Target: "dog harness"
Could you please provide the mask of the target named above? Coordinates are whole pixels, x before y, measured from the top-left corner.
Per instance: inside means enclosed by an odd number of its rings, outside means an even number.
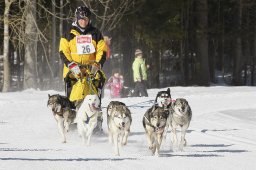
[[[159,131],[155,129],[160,129],[165,128],[163,126],[158,128],[154,127],[150,122],[146,116],[144,115],[145,120],[149,123],[146,124],[148,125],[154,129],[154,133],[155,132]]]
[[[88,124],[90,120],[95,114],[94,114],[90,117],[85,113],[87,118],[86,121],[83,121],[87,124]]]

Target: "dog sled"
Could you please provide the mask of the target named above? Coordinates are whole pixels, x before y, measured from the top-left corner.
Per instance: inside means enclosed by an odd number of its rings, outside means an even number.
[[[91,66],[87,65],[80,65],[81,73],[79,76],[75,75],[70,71],[67,75],[65,79],[66,87],[65,92],[66,90],[66,95],[68,96],[70,101],[73,102],[82,100],[89,94],[97,94],[100,100],[101,98],[101,96],[104,84],[105,84],[106,78],[105,74],[102,70],[98,70],[96,73],[92,74],[91,71]],[[68,88],[70,85],[70,89]]]

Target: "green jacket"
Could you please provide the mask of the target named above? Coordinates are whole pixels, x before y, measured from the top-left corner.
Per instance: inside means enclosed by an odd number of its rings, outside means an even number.
[[[133,70],[133,74],[134,82],[143,80],[147,80],[147,74],[146,72],[147,68],[146,70],[145,60],[142,58],[135,58],[135,59],[132,66]]]

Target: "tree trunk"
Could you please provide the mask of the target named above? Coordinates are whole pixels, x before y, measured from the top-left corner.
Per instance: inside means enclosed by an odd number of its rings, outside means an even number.
[[[217,40],[216,42],[214,37],[212,37],[211,36],[210,41],[208,45],[209,57],[208,55],[209,62],[209,66],[210,80],[211,82],[216,83],[215,78],[215,70],[216,66],[215,62],[216,63],[215,59],[217,55],[217,51],[216,53],[218,47]]]
[[[207,0],[196,0],[197,10],[197,29],[196,33],[197,51],[197,55],[199,59],[200,63],[200,66],[199,75],[197,79],[199,81],[199,85],[203,85],[208,86],[210,82],[209,64],[208,61],[208,35],[207,37],[208,31],[207,32],[208,22],[208,11]]]
[[[190,8],[191,2],[184,2],[183,11],[183,24],[184,36],[183,40],[184,48],[183,66],[184,74],[184,85],[188,85],[189,81],[189,64],[189,30],[190,12]]]
[[[10,77],[9,56],[8,58],[9,54],[9,16],[10,6],[13,1],[11,0],[5,0],[4,20],[4,40],[3,59],[3,66],[4,70],[3,75],[3,86],[2,91],[4,92],[8,92],[10,87]]]
[[[108,5],[110,1],[106,1],[106,3],[104,9],[104,13],[102,17],[103,17],[103,20],[101,24],[100,31],[103,32],[104,30],[107,17],[107,11],[109,7],[109,5]]]
[[[251,81],[251,85],[254,86],[255,84],[255,66],[256,52],[256,26],[254,26],[254,38],[253,51],[252,62],[252,66]]]
[[[242,85],[242,76],[241,78],[242,62],[241,58],[242,56],[242,47],[241,36],[241,32],[242,14],[242,0],[237,0],[238,2],[237,7],[238,5],[237,15],[237,20],[236,18],[237,23],[236,24],[237,32],[234,47],[235,47],[234,62],[233,79],[234,86],[235,85]]]
[[[160,52],[156,50],[152,50],[152,56],[153,60],[150,71],[152,73],[150,73],[152,78],[154,81],[152,83],[152,88],[159,88],[160,84],[159,74],[160,72],[160,63],[159,65],[160,59],[159,60],[160,56]]]
[[[54,77],[56,76],[58,69],[57,65],[55,65],[57,60],[56,45],[56,37],[57,39],[56,34],[56,12],[55,8],[56,2],[55,0],[52,0],[52,14],[53,12],[52,21],[52,44],[51,49],[52,47],[51,53],[52,51],[51,57],[50,57],[53,70],[53,73],[51,77],[51,81],[50,84],[54,83]]]
[[[60,8],[61,6],[60,10],[60,14],[61,18],[60,17],[59,32],[59,36],[61,39],[63,32],[63,20],[64,14],[63,11],[64,11],[63,7],[64,9],[63,4],[63,0],[60,0]],[[62,78],[63,70],[62,72],[63,63],[60,57],[59,58],[59,73],[58,74],[60,78]]]
[[[37,77],[36,79],[37,73],[36,68],[37,62],[36,64],[37,50],[37,42],[35,41],[37,38],[37,31],[35,23],[36,21],[36,0],[26,0],[27,13],[26,14],[26,25],[25,30],[26,38],[25,49],[24,68],[24,89],[33,88],[37,88]]]

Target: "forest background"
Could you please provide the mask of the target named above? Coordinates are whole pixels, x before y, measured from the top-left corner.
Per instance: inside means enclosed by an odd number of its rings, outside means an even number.
[[[63,33],[71,24],[74,20],[74,12],[76,7],[80,5],[86,5],[93,11],[92,24],[101,30],[106,39],[110,40],[109,46],[112,53],[103,68],[109,78],[114,69],[118,69],[124,76],[126,86],[133,86],[131,65],[134,59],[134,52],[138,47],[143,50],[146,62],[149,66],[148,71],[149,78],[147,82],[148,88],[160,88],[170,86],[191,86],[230,85],[239,86],[244,85],[255,86],[256,35],[256,2],[252,0],[158,0],[96,0],[22,0],[0,0],[0,91],[4,92],[11,91],[17,91],[30,88],[45,90],[49,89],[64,90],[62,75],[63,64],[59,57],[58,51],[59,41]]]

